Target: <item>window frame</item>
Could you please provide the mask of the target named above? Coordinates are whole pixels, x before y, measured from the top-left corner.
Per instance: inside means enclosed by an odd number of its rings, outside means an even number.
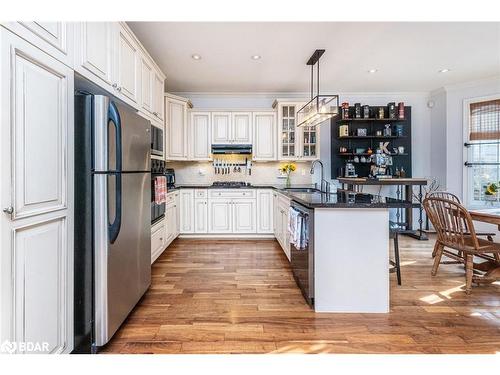
[[[500,94],[494,94],[480,97],[467,98],[463,100],[463,158],[462,162],[463,172],[463,183],[462,190],[465,206],[470,209],[488,209],[483,205],[475,204],[473,200],[473,193],[471,187],[471,178],[472,168],[467,167],[465,164],[469,159],[470,147],[465,147],[465,143],[470,142],[469,138],[470,122],[470,105],[476,103],[484,102],[494,100],[500,100]]]

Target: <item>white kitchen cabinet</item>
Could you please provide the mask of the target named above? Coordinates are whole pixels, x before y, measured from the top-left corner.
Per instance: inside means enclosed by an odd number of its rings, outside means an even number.
[[[164,91],[164,85],[165,77],[159,72],[156,69],[153,76],[153,100],[152,98],[153,106],[153,116],[159,121],[163,124],[165,117],[165,110],[164,106],[165,102]]]
[[[139,82],[140,74],[140,55],[139,46],[134,39],[130,31],[122,25],[118,23],[117,27],[118,41],[118,50],[116,54],[116,89],[129,104],[133,105],[138,103],[140,80]]]
[[[45,22],[37,21],[35,22],[5,22],[1,24],[24,39],[38,47],[53,57],[70,67],[73,67],[74,37],[74,22]]]
[[[205,197],[201,199],[194,199],[194,233],[208,233],[208,201]]]
[[[143,53],[142,53],[140,57],[140,80],[141,84],[140,99],[140,110],[147,115],[152,115],[153,111],[153,102],[154,70],[153,65],[149,58]]]
[[[209,112],[191,112],[190,115],[189,127],[190,131],[188,132],[189,136],[189,142],[191,145],[189,159],[192,160],[210,160],[211,152],[211,143],[210,139],[211,129],[211,117]]]
[[[154,262],[161,254],[166,247],[167,235],[166,231],[168,226],[165,224],[166,218],[152,227],[151,242],[151,263],[155,263]]]
[[[116,49],[115,44],[115,32],[116,24],[109,22],[79,22],[75,31],[76,35],[75,70],[90,80],[96,83],[105,89],[110,92],[115,92],[113,85],[115,84],[114,78],[115,62],[114,58]]]
[[[276,131],[275,124],[276,124],[274,112],[253,112],[254,141],[253,142],[253,160],[258,161],[265,161],[276,160]]]
[[[73,71],[66,65],[8,31],[0,27],[0,106],[2,114],[0,128],[0,200],[2,211],[0,217],[0,297],[2,304],[0,311],[0,342],[46,342],[48,346],[39,348],[46,353],[69,353],[73,348],[73,181]],[[16,352],[22,352],[22,348],[17,347]]]
[[[291,102],[281,101],[277,103],[278,121],[278,160],[297,161],[301,161],[314,160],[319,158],[319,127],[303,127],[297,128],[297,112],[305,104],[301,102]]]
[[[232,143],[241,144],[252,144],[252,121],[253,121],[251,112],[231,112],[231,139]]]
[[[166,123],[166,135],[167,151],[166,149],[167,160],[188,160],[187,119],[187,102],[174,97],[166,96],[165,98],[166,116],[167,114]]]
[[[232,217],[233,221],[232,225],[234,233],[256,233],[256,201],[253,199],[247,199],[244,198],[240,199],[234,199],[231,201],[233,214]]]
[[[212,124],[212,144],[222,144],[231,143],[232,139],[231,122],[231,112],[211,112]]]
[[[257,233],[274,233],[273,216],[273,191],[270,189],[257,189]]]
[[[176,205],[174,204],[167,204],[165,212],[166,228],[166,243],[167,245],[172,242],[175,238],[177,230],[177,214]]]
[[[208,226],[208,233],[233,233],[232,207],[232,203],[231,199],[214,199],[207,202],[209,207],[208,211],[209,215]]]
[[[180,233],[195,233],[195,222],[194,199],[194,189],[180,189]]]
[[[214,144],[227,144],[231,143],[242,144],[252,144],[252,112],[211,112],[212,128],[212,137],[211,142]]]

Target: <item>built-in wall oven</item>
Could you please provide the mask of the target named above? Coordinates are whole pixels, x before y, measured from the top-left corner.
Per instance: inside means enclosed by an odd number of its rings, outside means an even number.
[[[298,247],[292,243],[290,244],[291,252],[290,256],[293,275],[295,280],[301,291],[307,303],[312,307],[314,306],[314,210],[306,207],[292,200],[291,205],[291,209],[296,211],[296,214],[302,218],[303,227],[301,230],[303,231],[305,240],[302,242],[302,246]]]
[[[157,203],[156,195],[157,193],[155,186],[156,179],[161,177],[165,178],[166,168],[166,163],[162,160],[152,159],[151,162],[151,222],[152,224],[162,219],[165,214],[166,204],[165,202]]]
[[[160,128],[153,125],[151,125],[151,154],[154,155],[162,157],[164,156],[164,150],[163,146],[164,142],[163,129]]]

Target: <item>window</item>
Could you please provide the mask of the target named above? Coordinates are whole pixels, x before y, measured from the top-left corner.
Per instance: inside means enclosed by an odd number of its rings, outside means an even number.
[[[468,126],[465,144],[467,148],[466,164],[467,170],[467,180],[466,187],[469,206],[476,207],[500,207],[500,97],[485,100],[479,101],[466,101],[465,113],[468,118]]]

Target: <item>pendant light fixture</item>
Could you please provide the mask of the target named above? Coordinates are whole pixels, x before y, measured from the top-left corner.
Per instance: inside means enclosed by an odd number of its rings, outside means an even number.
[[[306,126],[313,127],[339,114],[339,95],[320,95],[319,84],[319,60],[326,50],[317,48],[306,64],[311,66],[311,100],[298,111],[297,112],[297,127]],[[314,67],[317,63],[317,80],[316,87],[317,91],[316,96],[313,96],[314,71]]]

